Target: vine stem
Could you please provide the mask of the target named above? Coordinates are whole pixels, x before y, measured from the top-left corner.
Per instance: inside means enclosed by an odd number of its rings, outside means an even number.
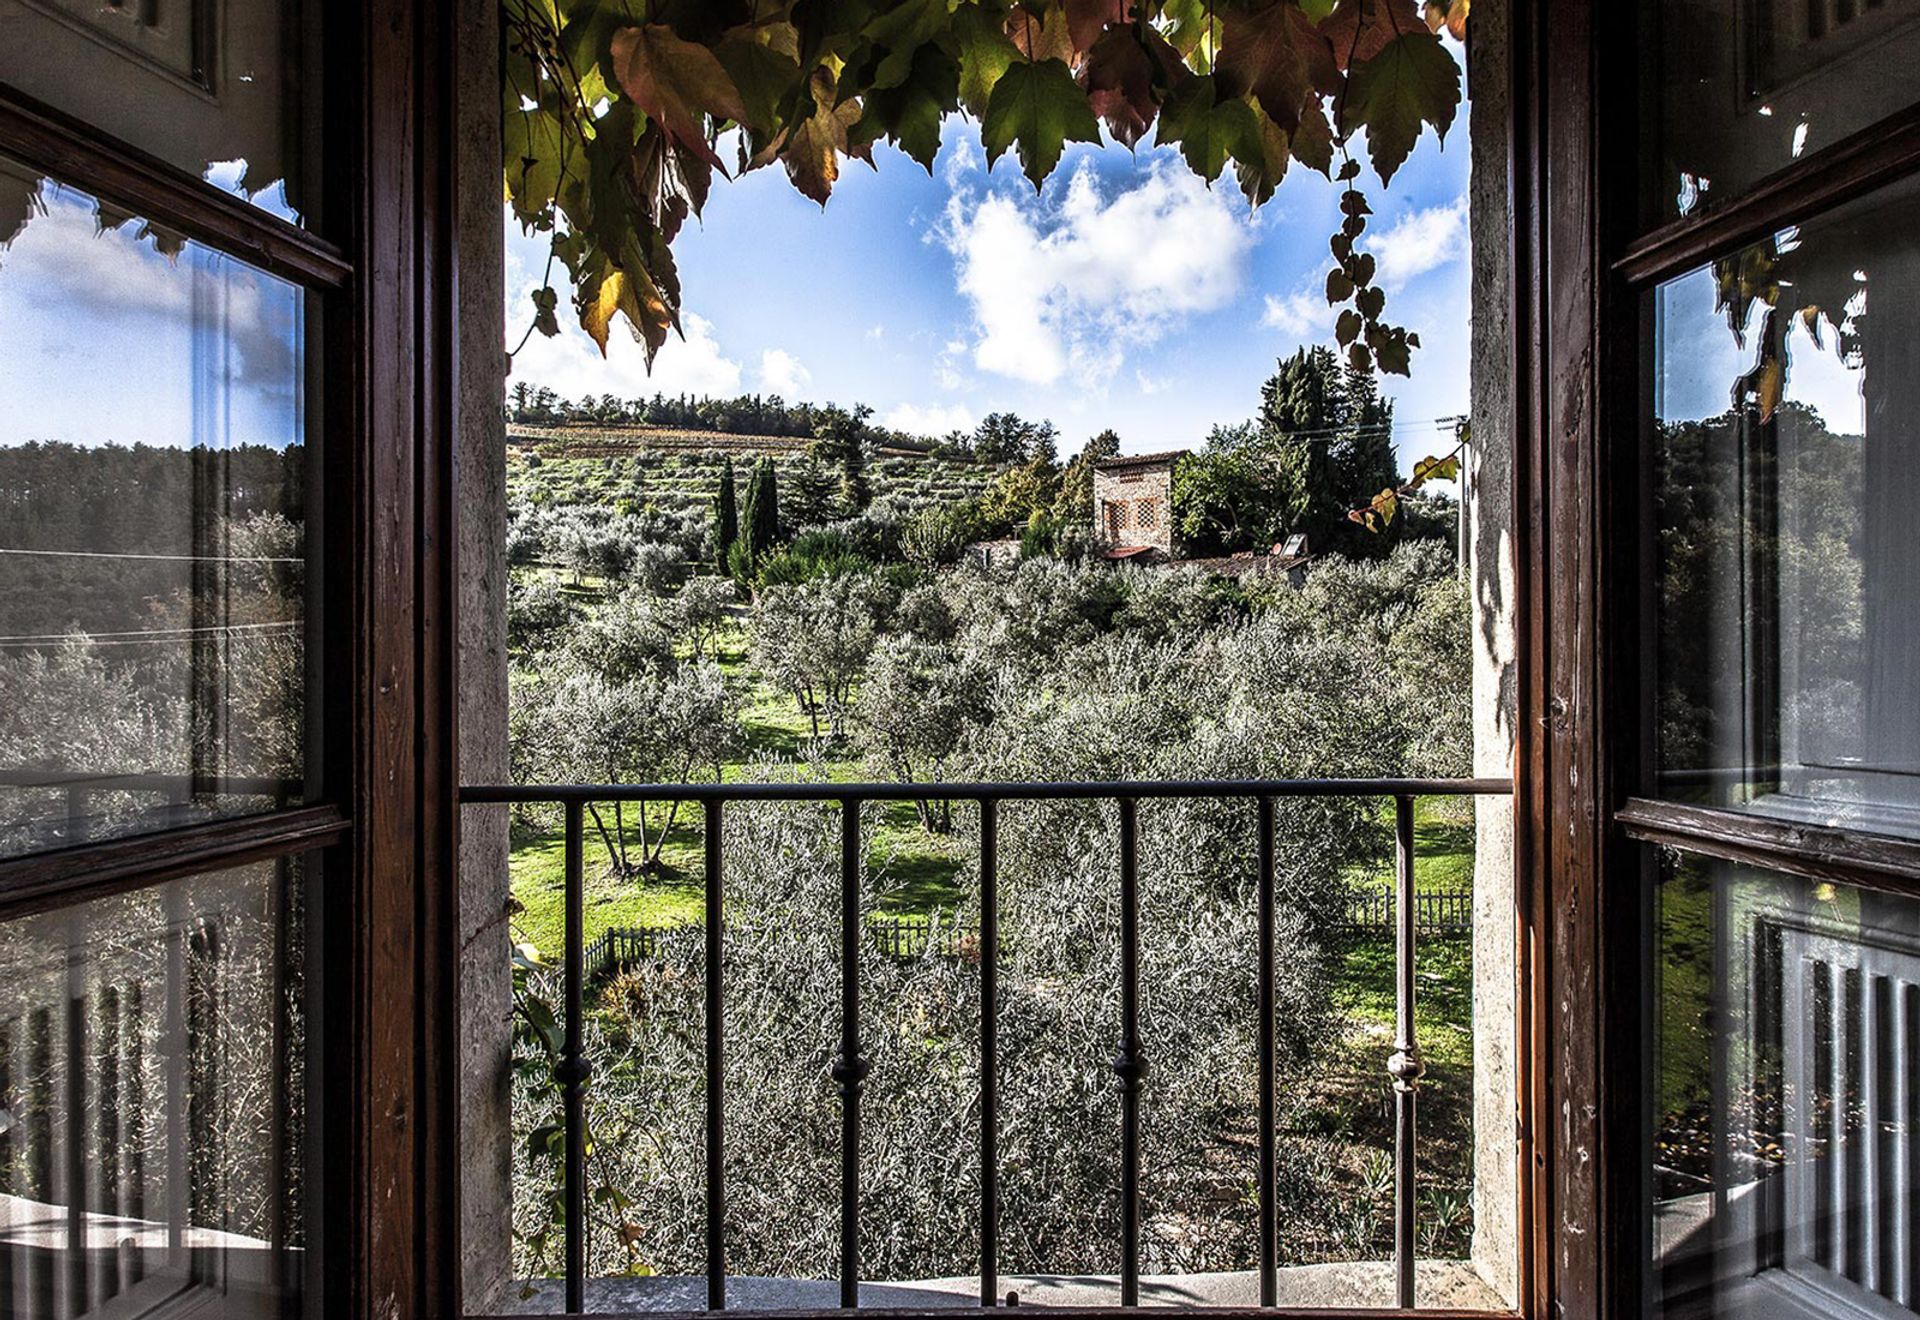
[[[520,28],[523,40],[527,41],[530,60],[539,52],[545,51],[549,57],[533,61],[537,77],[542,66],[558,74],[562,66],[573,81],[570,94],[563,78],[556,76],[553,80],[576,107],[585,106],[580,77],[559,38],[559,33],[550,26],[535,29],[521,6]],[[567,174],[570,139],[568,128],[580,135],[583,151],[585,146],[585,132],[572,115],[559,117],[561,128],[559,135],[559,169],[550,203],[557,213],[559,205],[559,189]],[[527,344],[538,325],[539,318],[535,315],[529,322],[520,340],[508,353],[508,368],[511,372],[512,361]],[[556,253],[550,241],[540,287],[549,290]],[[529,97],[516,86],[523,100],[532,100],[538,105],[538,97]],[[523,105],[521,112],[524,118],[528,113]]]

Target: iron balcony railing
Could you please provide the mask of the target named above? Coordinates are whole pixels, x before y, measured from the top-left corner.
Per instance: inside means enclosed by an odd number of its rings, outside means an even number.
[[[461,789],[464,804],[558,804],[564,813],[564,1039],[554,1074],[563,1096],[565,1300],[568,1313],[584,1311],[586,1275],[585,1097],[591,1070],[583,1055],[584,925],[584,812],[589,803],[697,801],[704,813],[706,1267],[708,1309],[725,1310],[727,1281],[723,995],[723,816],[727,804],[761,801],[816,802],[841,809],[840,1041],[831,1072],[841,1098],[840,1305],[857,1308],[860,1277],[860,1105],[869,1065],[862,1052],[858,971],[863,946],[871,941],[860,914],[862,803],[919,800],[972,801],[980,810],[979,938],[981,990],[980,1131],[980,1303],[989,1308],[998,1301],[998,807],[1006,801],[1083,800],[1116,802],[1119,828],[1120,1037],[1113,1065],[1121,1106],[1120,1304],[1139,1305],[1141,1228],[1140,1096],[1147,1054],[1139,1029],[1138,803],[1148,799],[1246,799],[1257,815],[1258,1032],[1258,1265],[1262,1306],[1278,1303],[1275,988],[1275,801],[1284,798],[1375,798],[1394,802],[1395,849],[1396,1031],[1387,1067],[1395,1092],[1394,1276],[1397,1307],[1413,1307],[1415,1274],[1416,1101],[1424,1069],[1414,1028],[1417,915],[1414,881],[1414,803],[1419,797],[1509,795],[1510,780],[1486,778],[1273,779],[1269,780],[906,784],[788,783],[637,785],[479,785]]]

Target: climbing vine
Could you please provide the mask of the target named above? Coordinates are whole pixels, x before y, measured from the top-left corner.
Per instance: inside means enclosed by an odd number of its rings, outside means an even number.
[[[1113,139],[1131,148],[1151,133],[1211,184],[1229,169],[1252,206],[1268,201],[1294,161],[1344,184],[1325,288],[1339,344],[1356,367],[1406,374],[1419,337],[1388,321],[1372,255],[1357,246],[1371,208],[1360,184],[1359,142],[1381,186],[1387,186],[1427,127],[1443,138],[1461,102],[1460,67],[1441,37],[1464,38],[1468,0],[1048,0],[506,0],[505,179],[507,197],[523,226],[551,237],[548,277],[533,295],[529,332],[558,333],[558,266],[580,323],[604,351],[614,321],[624,319],[651,359],[680,321],[683,297],[671,247],[684,222],[704,207],[715,172],[731,176],[778,163],[798,191],[824,206],[847,159],[873,164],[873,145],[884,140],[931,170],[946,118],[963,113],[976,119],[990,163],[1011,152],[1037,189],[1056,168],[1068,142]]]

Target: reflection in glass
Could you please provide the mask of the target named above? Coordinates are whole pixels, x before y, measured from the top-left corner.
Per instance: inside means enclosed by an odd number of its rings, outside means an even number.
[[[1881,1316],[1906,1313],[1920,1303],[1920,1251],[1916,1251],[1914,1201],[1920,1187],[1920,902],[1832,884],[1817,884],[1734,865],[1670,853],[1663,858],[1653,901],[1649,1154],[1651,1292],[1655,1314],[1740,1317]]]
[[[1763,177],[1894,114],[1917,100],[1911,71],[1920,52],[1920,0],[1654,0],[1641,6],[1640,22],[1649,96],[1643,112],[1648,135],[1641,154],[1653,176],[1646,180],[1643,223],[1650,226],[1738,197]]]
[[[292,1316],[311,1292],[304,1253],[314,1187],[305,1175],[309,1128],[304,874],[296,858],[173,883],[0,925],[0,1312],[11,1317],[193,1315]]]
[[[0,80],[86,124],[297,224],[312,217],[318,159],[309,144],[319,120],[321,6],[281,0],[0,0]],[[0,242],[6,238],[9,207],[6,181],[0,177]]]
[[[1920,211],[1905,185],[1893,198],[1837,214],[1669,282],[1650,294],[1655,333],[1652,391],[1657,618],[1658,786],[1661,794],[1795,819],[1906,833],[1920,831],[1920,543],[1909,489],[1920,449],[1920,257],[1910,245]]]
[[[36,206],[0,259],[0,533],[0,855],[285,805],[302,796],[305,685],[307,302],[301,290],[223,255],[103,211],[84,195],[36,178]]]

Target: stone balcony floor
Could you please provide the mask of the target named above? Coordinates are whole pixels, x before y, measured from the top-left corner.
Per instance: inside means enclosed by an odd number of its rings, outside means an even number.
[[[1365,1261],[1292,1266],[1278,1270],[1278,1299],[1281,1305],[1320,1307],[1391,1306],[1394,1270],[1389,1262]],[[587,1282],[586,1309],[589,1313],[696,1311],[706,1308],[705,1279],[687,1276],[597,1278]],[[1250,1271],[1142,1277],[1141,1303],[1150,1306],[1257,1306],[1259,1300],[1258,1275]],[[838,1282],[749,1277],[729,1279],[729,1310],[829,1309],[839,1306]],[[1420,1261],[1416,1275],[1416,1299],[1419,1306],[1503,1310],[1508,1307],[1465,1261]],[[1098,1276],[1002,1275],[1000,1293],[1017,1292],[1021,1306],[1117,1306],[1118,1279]],[[960,1277],[914,1281],[862,1283],[859,1298],[863,1307],[966,1307],[978,1304],[978,1278]],[[535,1314],[562,1311],[564,1290],[560,1280],[532,1280],[527,1296],[509,1298],[499,1309],[500,1314]]]

